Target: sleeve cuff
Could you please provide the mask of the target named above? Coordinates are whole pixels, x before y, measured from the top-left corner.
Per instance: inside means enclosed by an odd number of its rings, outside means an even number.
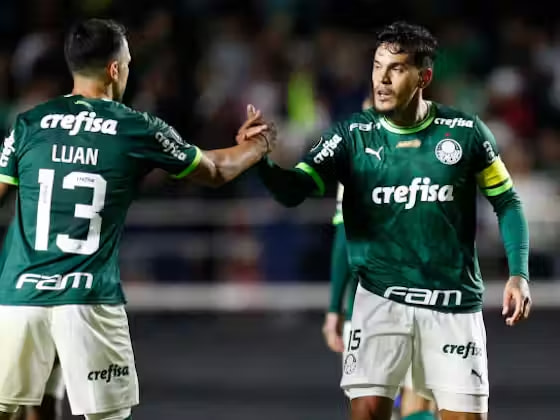
[[[202,158],[202,153],[200,149],[196,147],[195,146],[196,152],[196,154],[190,165],[186,168],[180,173],[176,175],[172,175],[172,177],[176,179],[180,179],[185,177],[194,171],[198,166],[199,165]]]
[[[19,185],[19,181],[17,178],[6,175],[0,174],[0,182],[3,183],[12,185],[17,186]]]

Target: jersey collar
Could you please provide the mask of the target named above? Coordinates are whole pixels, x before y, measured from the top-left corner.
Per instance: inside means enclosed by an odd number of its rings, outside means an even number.
[[[380,124],[388,131],[397,134],[410,134],[418,132],[426,128],[434,121],[436,114],[436,108],[431,101],[429,104],[429,112],[423,120],[412,126],[404,127],[396,125],[390,121],[384,116],[380,118]]]

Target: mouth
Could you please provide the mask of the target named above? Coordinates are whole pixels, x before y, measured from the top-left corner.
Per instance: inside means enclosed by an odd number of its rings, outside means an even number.
[[[388,90],[379,90],[376,92],[376,96],[382,101],[385,101],[390,99],[394,96],[392,91]]]

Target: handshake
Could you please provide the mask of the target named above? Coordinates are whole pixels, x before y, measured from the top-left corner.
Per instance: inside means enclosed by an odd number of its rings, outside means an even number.
[[[265,121],[263,118],[260,110],[256,110],[253,105],[247,105],[247,118],[237,132],[236,139],[237,144],[242,144],[246,142],[253,142],[256,147],[260,147],[263,151],[263,155],[270,153],[275,147],[277,140],[277,131],[274,123]]]

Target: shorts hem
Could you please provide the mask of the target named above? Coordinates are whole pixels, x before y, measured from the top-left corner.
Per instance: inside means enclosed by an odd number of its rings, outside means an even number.
[[[41,405],[42,399],[16,399],[4,398],[0,396],[0,404],[11,405],[33,406],[37,406]]]
[[[71,402],[70,405],[72,415],[81,415],[96,414],[109,412],[133,407],[139,405],[139,399],[135,399],[135,402],[122,402],[118,404],[112,406],[106,407],[97,407],[93,410],[80,410],[74,411],[71,406]]]
[[[107,300],[100,299],[102,300],[82,301],[76,300],[60,301],[56,302],[50,301],[16,301],[2,302],[0,299],[0,306],[15,306],[44,307],[53,307],[71,305],[82,305],[86,306],[101,305],[126,305],[127,301],[112,299],[105,299]]]
[[[469,395],[480,396],[489,396],[489,390],[485,390],[479,389],[475,390],[471,389],[455,389],[447,387],[435,386],[429,384],[425,384],[425,388],[431,391],[440,391],[453,394]]]

